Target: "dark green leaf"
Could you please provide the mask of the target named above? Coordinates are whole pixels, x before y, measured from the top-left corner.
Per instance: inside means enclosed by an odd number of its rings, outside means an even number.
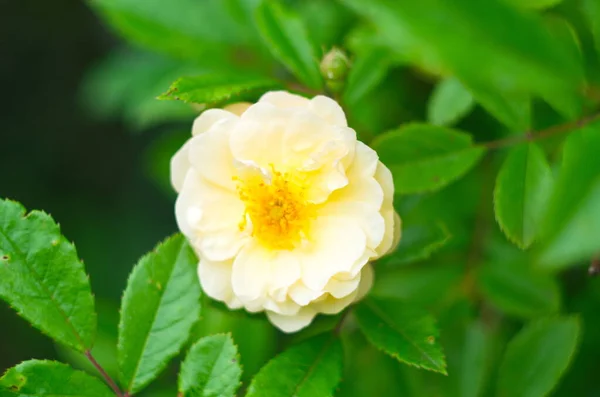
[[[278,86],[277,82],[268,79],[239,75],[234,75],[210,74],[192,77],[183,77],[174,82],[166,93],[160,95],[158,99],[169,100],[179,100],[190,103],[213,105],[219,104],[227,101],[247,99],[251,96],[257,96],[270,89]]]
[[[567,138],[563,153],[563,164],[545,216],[540,229],[540,239],[543,244],[539,260],[544,266],[557,267],[567,266],[581,260],[589,259],[600,251],[600,183],[600,122],[595,122],[580,130],[573,133]]]
[[[536,237],[541,219],[552,191],[553,179],[551,170],[542,151],[537,145],[531,143],[511,150],[500,171],[497,178],[494,192],[495,216],[501,228],[508,238],[520,247],[525,248],[529,247]]]
[[[200,288],[196,273],[197,258],[182,235],[176,235],[159,244],[154,251],[141,258],[131,274],[123,298],[119,328],[118,357],[121,381],[128,392],[136,393],[154,379],[172,357],[176,355],[188,338],[192,326],[198,319],[200,312]]]
[[[595,44],[597,50],[600,54],[600,3],[596,0],[583,0],[582,5],[583,5],[582,10],[589,23],[591,31],[594,36]]]
[[[474,108],[474,102],[473,97],[469,91],[464,87],[458,79],[450,77],[443,80],[438,83],[434,89],[428,103],[428,121],[436,125],[452,125],[469,113]]]
[[[91,348],[96,330],[96,315],[88,278],[74,246],[61,235],[59,227],[49,215],[40,211],[33,211],[25,216],[25,209],[18,203],[8,200],[0,200],[0,296],[16,309],[19,314],[54,339],[81,352]]]
[[[344,99],[346,103],[353,104],[357,102],[379,84],[384,78],[390,66],[391,60],[388,50],[380,48],[374,48],[357,55],[353,63],[349,74],[346,88],[344,92]]]
[[[520,12],[502,0],[475,1],[469,0],[425,0],[417,2],[399,2],[392,0],[342,0],[360,14],[369,18],[378,28],[390,47],[401,53],[416,52],[412,63],[423,64],[425,60],[435,60],[460,78],[467,76],[475,83],[486,88],[502,87],[506,92],[540,92],[547,87],[560,87],[575,91],[583,84],[583,72],[581,63],[550,34],[538,16]]]
[[[373,142],[372,146],[378,153],[382,162],[387,165],[393,175],[396,193],[403,194],[417,193],[438,190],[459,178],[475,165],[485,152],[485,148],[473,146],[470,136],[462,132],[442,127],[423,124],[410,124],[380,136]]]
[[[531,323],[520,331],[509,344],[500,368],[498,383],[498,395],[502,397],[546,397],[555,386],[573,358],[578,341],[580,329],[579,320],[575,317],[558,318],[542,320]]]
[[[263,38],[274,56],[278,58],[302,82],[312,88],[319,89],[322,85],[322,80],[319,68],[319,57],[316,50],[316,46],[311,41],[309,34],[300,17],[290,10],[284,8],[282,4],[275,0],[263,0],[256,10],[256,21]]]
[[[240,384],[241,370],[237,349],[230,335],[221,334],[206,337],[201,339],[191,347],[182,365],[179,377],[179,391],[185,397],[233,397]]]
[[[307,340],[290,348],[274,358],[256,375],[249,387],[246,397],[328,397],[332,395],[342,376],[343,354],[341,342],[337,337],[330,334],[323,334]]]
[[[485,390],[485,386],[490,374],[492,368],[490,360],[492,343],[492,338],[489,330],[485,329],[484,325],[479,322],[474,322],[466,328],[464,349],[460,363],[460,372],[456,375],[459,377],[458,382],[458,395],[461,397],[478,397],[482,395]]]
[[[533,318],[558,312],[560,308],[560,289],[556,280],[550,275],[537,272],[529,266],[528,261],[518,261],[508,260],[504,262],[493,262],[482,267],[479,276],[479,287],[486,298],[495,306],[509,315],[525,318]]]
[[[10,392],[9,396],[22,397],[115,397],[112,391],[99,379],[84,372],[75,370],[67,365],[51,361],[30,360],[22,363],[8,370],[0,379],[0,397],[3,390]]]
[[[378,263],[383,263],[387,266],[396,266],[424,260],[428,258],[435,252],[447,244],[450,240],[451,236],[445,225],[441,223],[435,224],[412,224],[405,226],[403,224],[402,233],[402,237],[397,249],[392,254],[381,259]]]
[[[360,328],[370,342],[378,348],[400,361],[421,368],[441,373],[446,375],[446,362],[439,341],[439,333],[434,320],[430,315],[407,305],[400,301],[367,299],[356,306],[355,312]]]

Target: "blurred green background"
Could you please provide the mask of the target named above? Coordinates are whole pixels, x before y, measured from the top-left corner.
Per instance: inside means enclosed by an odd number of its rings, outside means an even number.
[[[235,1],[223,0],[199,26],[194,0],[174,2],[190,13],[168,9],[152,15],[163,27],[180,17],[176,29],[146,36],[152,30],[138,20],[125,18],[139,0],[103,0],[105,16],[131,40],[126,42],[106,26],[86,2],[71,0],[0,0],[0,80],[3,88],[0,135],[0,196],[20,201],[29,209],[42,209],[52,214],[85,262],[98,303],[100,326],[95,354],[108,371],[114,373],[114,349],[119,302],[128,275],[136,260],[164,237],[176,231],[173,209],[175,196],[168,183],[168,159],[189,134],[191,122],[200,109],[180,103],[154,100],[178,77],[213,70],[261,70],[291,83],[291,74],[273,59]],[[587,262],[581,261],[556,274],[537,274],[530,266],[530,256],[511,245],[501,233],[493,214],[493,183],[507,151],[493,151],[465,177],[436,193],[398,197],[397,207],[404,220],[404,248],[416,241],[425,241],[434,255],[399,265],[392,260],[379,264],[374,294],[428,307],[438,319],[450,374],[448,378],[402,365],[369,346],[350,318],[344,338],[348,363],[338,396],[469,396],[468,379],[480,379],[484,386],[472,386],[483,395],[493,395],[495,374],[507,342],[529,320],[559,313],[579,313],[584,325],[578,354],[553,396],[600,397],[596,374],[600,368],[600,279],[587,276]],[[356,66],[371,70],[364,88],[353,87],[357,97],[345,97],[350,123],[365,140],[407,122],[429,120],[428,101],[441,80],[452,76],[425,61],[419,66],[384,47],[374,27],[341,3],[327,0],[285,1],[296,10],[311,30],[321,56],[334,45],[347,49]],[[533,117],[522,117],[519,98],[486,98],[474,89],[475,100],[454,123],[481,143],[522,133],[514,124],[536,130],[574,119],[570,105],[554,107],[536,97],[531,103]],[[261,317],[229,312],[206,299],[202,323],[196,327],[195,336],[231,330],[240,350],[245,382],[276,352],[297,336],[282,336]],[[86,367],[80,357],[57,346],[13,312],[6,304],[0,304],[0,372],[30,357],[56,359]],[[579,51],[584,55],[588,81],[600,83],[600,58],[593,56],[594,44],[576,0],[566,0],[547,13],[548,19],[563,18],[573,26]],[[142,396],[174,395],[176,363]],[[559,163],[561,138],[546,140],[542,146],[552,163]],[[199,39],[209,43],[196,54],[190,51]],[[148,1],[148,16],[160,7],[156,1]],[[327,327],[330,318],[322,317],[314,328]],[[473,351],[486,353],[481,356],[470,355]]]

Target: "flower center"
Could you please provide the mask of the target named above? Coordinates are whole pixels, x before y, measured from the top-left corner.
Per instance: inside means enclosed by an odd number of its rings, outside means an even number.
[[[287,173],[278,172],[271,165],[271,171],[269,176],[254,174],[242,179],[237,177],[238,184],[237,188],[239,195],[245,206],[245,214],[239,225],[240,230],[245,230],[248,226],[248,219],[252,222],[252,236],[256,238],[267,247],[274,249],[292,249],[306,237],[310,225],[310,221],[314,216],[314,205],[306,201],[305,196],[306,185],[303,179]]]

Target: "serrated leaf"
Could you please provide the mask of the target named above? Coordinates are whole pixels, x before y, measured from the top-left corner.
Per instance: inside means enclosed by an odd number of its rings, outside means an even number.
[[[75,247],[62,236],[59,227],[49,215],[40,211],[32,211],[25,216],[25,210],[19,203],[8,200],[0,200],[0,296],[16,309],[19,314],[45,333],[57,341],[82,352],[92,347],[96,328],[96,314],[94,310],[94,302],[83,264],[78,257]]]
[[[600,150],[600,122],[595,122],[578,131],[574,132],[567,138],[563,151],[563,164],[545,215],[540,228],[540,240],[542,247],[540,251],[539,262],[544,266],[557,268],[575,264],[579,261],[589,259],[600,252],[600,187],[600,158],[598,154]]]
[[[522,248],[528,248],[537,236],[539,225],[547,205],[553,186],[552,172],[543,152],[537,145],[532,143],[513,148],[504,162],[496,180],[494,195],[494,207],[496,218],[502,230],[510,240]]]
[[[126,390],[131,393],[139,391],[157,376],[171,358],[176,355],[187,340],[192,326],[199,319],[200,309],[200,288],[196,273],[197,258],[182,235],[176,235],[159,244],[154,251],[142,257],[131,273],[123,298],[119,328],[118,349],[118,358],[120,378]]]
[[[510,315],[525,318],[533,318],[558,312],[560,308],[560,288],[553,276],[535,271],[529,265],[528,261],[517,261],[509,260],[505,262],[495,262],[489,263],[482,267],[478,276],[478,283],[482,293],[497,308]]]
[[[302,82],[312,88],[318,89],[323,85],[319,65],[320,58],[317,54],[315,45],[311,40],[309,33],[301,18],[291,10],[287,9],[279,2],[275,0],[263,0],[256,10],[256,22],[263,39],[268,46],[272,54],[277,58]]]
[[[337,337],[328,333],[313,337],[288,349],[274,358],[258,372],[250,385],[246,397],[330,397],[342,377],[343,354],[341,342]]]
[[[451,77],[440,81],[435,87],[428,102],[427,115],[428,121],[435,125],[452,125],[468,114],[474,108],[474,99],[470,92],[466,89],[458,79]]]
[[[158,97],[158,99],[167,100],[180,100],[187,103],[205,104],[213,106],[224,102],[233,100],[240,101],[246,99],[251,99],[258,96],[267,90],[278,87],[280,84],[272,80],[258,77],[239,75],[209,74],[193,77],[184,77],[179,79],[172,84],[168,91]]]
[[[440,373],[446,374],[446,362],[439,341],[439,332],[435,324],[435,320],[430,315],[415,308],[408,306],[400,301],[367,299],[356,306],[355,312],[360,328],[370,342],[378,348],[400,361],[410,365]]]
[[[82,371],[77,371],[66,365],[61,363],[50,361],[31,360],[22,363],[8,370],[0,379],[0,396],[3,388],[15,397],[60,397],[64,396],[75,397],[115,397],[112,391],[100,380]]]
[[[560,378],[573,358],[578,342],[580,327],[578,317],[562,317],[560,318],[540,320],[529,324],[520,331],[511,341],[508,346],[500,368],[498,383],[498,396],[505,397],[546,397],[558,383]]]
[[[452,237],[444,224],[440,223],[434,224],[413,224],[403,225],[402,232],[402,237],[397,249],[391,254],[377,261],[387,267],[393,267],[411,263],[427,259],[434,253],[446,245]]]
[[[344,91],[344,101],[350,104],[354,104],[371,91],[384,79],[391,63],[391,57],[388,50],[380,48],[371,48],[357,55],[351,66],[346,87]]]
[[[221,334],[202,338],[191,347],[182,365],[179,377],[179,391],[183,397],[235,397],[235,392],[240,385],[241,369],[236,345],[230,335]]]
[[[521,12],[502,0],[489,0],[484,2],[468,0],[425,0],[417,2],[399,2],[392,0],[342,0],[348,5],[367,18],[376,26],[389,47],[400,53],[416,52],[418,56],[412,57],[411,61],[422,66],[425,60],[435,60],[459,78],[468,76],[476,83],[490,89],[501,87],[508,92],[539,92],[544,88],[556,86],[576,91],[583,84],[583,69],[580,61],[573,58],[569,51],[550,34],[537,14]]]
[[[463,175],[475,165],[485,152],[485,148],[473,146],[471,137],[465,133],[447,128],[424,124],[410,124],[379,136],[373,141],[372,146],[378,153],[381,161],[389,168],[393,175],[395,186],[395,192],[401,194],[408,194],[439,190]]]

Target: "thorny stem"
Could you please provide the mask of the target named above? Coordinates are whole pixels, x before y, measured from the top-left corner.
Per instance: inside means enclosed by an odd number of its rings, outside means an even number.
[[[104,369],[96,360],[93,356],[90,350],[85,351],[85,355],[91,363],[98,371],[115,393],[117,397],[128,397],[128,393],[123,394],[123,393],[120,389],[116,383],[108,374]]]
[[[570,132],[574,129],[583,127],[592,122],[600,119],[600,112],[592,115],[585,117],[575,121],[550,127],[541,131],[533,132],[529,132],[519,136],[505,138],[499,140],[482,143],[479,145],[490,149],[497,149],[507,147],[526,142],[531,142],[549,138],[553,136]]]

